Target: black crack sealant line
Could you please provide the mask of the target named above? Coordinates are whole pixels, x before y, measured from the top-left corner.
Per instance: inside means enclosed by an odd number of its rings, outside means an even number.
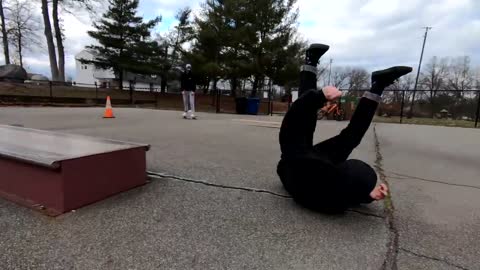
[[[292,199],[291,195],[282,194],[267,190],[245,187],[240,187],[217,184],[202,180],[194,179],[172,175],[165,173],[155,172],[151,171],[147,171],[148,176],[152,178],[163,179],[168,179],[185,182],[203,185],[213,187],[232,190],[237,190],[250,192],[267,194],[272,195],[276,197],[287,199]],[[359,210],[353,209],[348,209],[345,211],[355,213],[362,215],[378,218],[385,218],[382,216],[374,213],[364,212]]]
[[[389,232],[389,240],[387,244],[387,251],[384,262],[381,268],[383,270],[397,270],[397,260],[399,241],[399,234],[397,229],[395,225],[394,216],[394,208],[390,191],[388,196],[384,199],[385,208],[385,212],[386,220]],[[383,157],[380,151],[380,144],[379,139],[377,133],[376,126],[374,126],[374,130],[375,150],[376,154],[375,167],[379,176],[381,181],[388,186],[391,191],[390,186],[388,183],[386,175],[383,168]]]

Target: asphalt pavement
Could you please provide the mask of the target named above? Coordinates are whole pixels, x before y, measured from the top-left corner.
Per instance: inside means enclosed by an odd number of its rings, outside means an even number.
[[[149,184],[56,218],[51,218],[0,199],[0,264],[6,269],[341,269],[386,269],[396,266],[400,269],[480,269],[479,222],[480,130],[380,124],[370,130],[351,157],[364,160],[382,171],[391,187],[393,208],[376,203],[333,217],[312,212],[296,205],[284,190],[275,172],[280,153],[278,143],[280,117],[199,114],[199,120],[183,120],[179,112],[142,109],[114,109],[116,119],[102,119],[102,108],[0,108],[0,123],[150,144],[152,148],[147,155],[148,171],[169,177],[152,177]],[[326,139],[338,133],[347,122],[319,121],[315,140]]]

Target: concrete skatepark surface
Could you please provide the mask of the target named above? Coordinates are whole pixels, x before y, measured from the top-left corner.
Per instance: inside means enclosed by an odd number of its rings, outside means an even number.
[[[231,115],[199,114],[199,120],[182,120],[180,112],[133,109],[115,109],[116,119],[102,119],[102,108],[0,108],[0,123],[148,144],[152,145],[147,158],[149,171],[163,176],[152,176],[149,184],[56,218],[50,218],[0,198],[0,266],[7,269],[325,269],[480,269],[480,196],[480,130],[404,125],[378,124],[371,128],[361,144],[351,155],[374,165],[392,189],[391,203],[376,203],[335,216],[322,215],[299,207],[285,193],[274,171],[280,155],[278,144],[278,124],[282,118]],[[316,140],[326,139],[338,133],[347,122],[318,121]]]

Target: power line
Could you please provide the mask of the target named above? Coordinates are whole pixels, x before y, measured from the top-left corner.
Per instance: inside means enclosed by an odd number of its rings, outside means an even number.
[[[416,92],[417,92],[418,83],[421,70],[422,63],[423,59],[424,52],[427,39],[429,30],[433,29],[432,28],[427,26],[428,27],[424,27],[425,31],[424,39],[420,58],[419,63],[414,89],[411,105],[409,115],[408,115],[410,118],[413,117],[413,110]]]

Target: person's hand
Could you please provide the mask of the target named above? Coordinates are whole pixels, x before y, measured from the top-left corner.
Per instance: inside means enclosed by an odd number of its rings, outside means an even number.
[[[370,197],[373,199],[378,201],[383,199],[388,196],[389,192],[388,188],[385,184],[381,184],[380,186],[375,187],[373,191],[370,193]]]
[[[333,86],[327,86],[323,88],[322,91],[324,94],[327,100],[332,101],[337,99],[341,97],[342,96],[342,92],[337,88]]]

